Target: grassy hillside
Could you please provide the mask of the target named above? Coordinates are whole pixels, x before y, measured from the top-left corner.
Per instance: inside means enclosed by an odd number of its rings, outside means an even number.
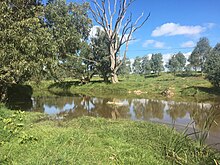
[[[31,84],[34,88],[34,95],[37,96],[56,94],[57,95],[69,95],[77,93],[93,96],[100,97],[140,97],[155,98],[153,99],[159,98],[164,99],[183,100],[187,101],[188,100],[192,101],[192,100],[196,101],[213,100],[220,96],[220,89],[213,88],[211,84],[201,76],[183,77],[175,77],[171,74],[164,73],[160,76],[156,77],[147,77],[136,75],[130,75],[126,77],[120,77],[120,83],[116,84],[108,84],[103,82],[98,78],[94,78],[90,83],[82,85],[79,81],[73,80],[69,80],[61,82],[56,83],[49,81],[44,81],[37,85],[33,83]]]

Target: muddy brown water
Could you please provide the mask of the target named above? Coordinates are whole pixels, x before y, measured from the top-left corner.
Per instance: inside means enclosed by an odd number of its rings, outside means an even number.
[[[44,97],[32,98],[32,103],[27,104],[23,104],[17,105],[19,104],[10,105],[14,108],[21,108],[25,110],[31,111],[35,111],[45,113],[53,116],[57,119],[62,119],[66,120],[82,116],[89,116],[116,119],[120,118],[125,119],[156,122],[168,125],[176,128],[179,130],[184,130],[187,124],[191,133],[196,127],[196,130],[201,130],[210,118],[214,121],[209,131],[208,136],[206,143],[213,145],[216,149],[220,150],[220,129],[220,111],[219,106],[214,106],[214,104],[207,103],[185,102],[180,102],[160,100],[150,99],[120,99],[100,98],[85,96],[74,96],[68,97]]]

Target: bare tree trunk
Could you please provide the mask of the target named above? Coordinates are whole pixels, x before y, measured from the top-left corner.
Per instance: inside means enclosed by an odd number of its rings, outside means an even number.
[[[111,82],[114,83],[118,83],[118,81],[119,83],[117,74],[114,70],[111,74]]]
[[[114,50],[110,48],[111,53],[110,57],[111,67],[110,65],[111,69],[111,74],[110,72],[111,76],[111,82],[114,83],[118,83],[117,70],[118,70],[116,66],[117,64],[116,57],[114,53]]]
[[[114,0],[113,4],[111,6],[111,1],[109,0],[99,0],[99,4],[96,0],[91,0],[94,5],[94,9],[90,8],[91,11],[94,19],[103,29],[105,31],[107,38],[109,42],[108,45],[110,57],[110,61],[111,65],[110,67],[111,73],[111,79],[112,83],[118,83],[117,71],[122,64],[123,62],[126,58],[126,53],[128,49],[128,45],[129,41],[133,40],[132,38],[132,34],[138,29],[142,27],[149,17],[150,13],[148,15],[141,23],[140,21],[143,16],[143,13],[137,18],[135,22],[132,22],[132,13],[125,21],[124,19],[126,15],[126,13],[129,7],[134,1],[135,0],[121,0],[123,1]],[[126,48],[124,51],[123,59],[120,59],[118,56],[120,49],[124,44],[126,44]],[[117,6],[117,2],[119,2],[118,4]]]

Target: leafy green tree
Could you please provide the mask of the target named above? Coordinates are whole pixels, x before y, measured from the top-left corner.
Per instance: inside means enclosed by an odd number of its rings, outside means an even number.
[[[174,55],[168,60],[168,64],[166,64],[166,67],[170,70],[168,71],[172,72],[175,76],[177,71],[178,71],[179,63],[175,55]]]
[[[206,76],[209,81],[216,87],[220,87],[220,43],[218,43],[211,51],[209,56],[206,61],[205,66],[205,70],[207,74]]]
[[[141,66],[141,62],[142,58],[138,56],[137,56],[134,61],[133,66],[132,64],[133,72],[136,74],[140,74],[142,70]]]
[[[56,59],[54,56],[54,52],[56,52],[56,46],[51,35],[45,27],[41,18],[43,18],[43,6],[39,3],[34,0],[24,1],[16,1],[6,0],[0,2],[0,87],[1,101],[5,98],[7,94],[7,88],[13,84],[21,84],[28,80],[33,78],[39,80],[45,75],[51,72],[56,66]]]
[[[129,75],[131,72],[131,63],[129,58],[126,58],[126,59],[121,66],[118,71],[118,74],[121,75]]]
[[[186,57],[180,52],[172,56],[169,60],[167,65],[166,66],[170,71],[170,72],[174,73],[175,76],[177,72],[183,71],[184,67],[185,69],[186,61]]]
[[[192,68],[191,64],[187,64],[184,69],[185,70],[184,74],[188,75],[186,76],[191,76],[192,74]]]
[[[142,59],[142,64],[141,62],[142,67],[141,65],[142,69],[142,73],[147,75],[150,74],[152,69],[151,68],[151,62],[148,56],[144,56]]]
[[[202,39],[201,37],[199,41],[198,41],[196,46],[190,56],[188,60],[190,62],[191,66],[193,66],[196,72],[198,68],[200,68],[202,73],[203,73],[204,69],[204,65],[208,55],[209,55],[209,53],[211,49],[211,47],[210,47],[208,38],[204,37]]]
[[[154,73],[159,75],[161,71],[165,70],[164,69],[163,62],[163,58],[161,53],[156,53],[158,54],[152,54],[151,61],[150,59],[151,64],[151,68]]]
[[[107,82],[110,75],[110,70],[109,51],[108,42],[109,42],[104,31],[99,28],[97,28],[97,32],[95,36],[92,38],[91,39],[91,46],[92,48],[93,60],[96,62],[92,64],[94,64],[96,68],[96,72],[103,77],[104,81]]]
[[[81,47],[79,58],[76,58],[73,62],[77,60],[79,60],[71,65],[74,66],[74,71],[75,72],[71,71],[74,76],[75,77],[81,80],[82,83],[85,83],[90,82],[91,78],[97,73],[96,66],[96,62],[94,61],[94,57],[91,46],[85,42],[84,41],[84,45],[82,45],[82,49]]]
[[[178,66],[179,71],[183,71],[184,67],[185,69],[186,64],[186,60],[187,60],[185,56],[184,57],[183,53],[179,52],[175,55],[176,58],[179,63],[179,68]]]
[[[91,25],[91,21],[88,15],[89,4],[87,3],[80,4],[76,3],[69,3],[67,4],[65,0],[52,0],[48,2],[45,8],[45,20],[47,27],[52,35],[56,45],[58,51],[55,53],[60,62],[60,67],[64,69],[63,73],[65,73],[69,76],[78,78],[83,79],[85,75],[84,73],[86,69],[89,70],[87,61],[86,63],[84,58],[85,52],[88,52],[90,48],[87,44],[87,40],[88,38]]]

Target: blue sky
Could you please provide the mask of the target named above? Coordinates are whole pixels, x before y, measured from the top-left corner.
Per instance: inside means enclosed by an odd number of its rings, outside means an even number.
[[[146,17],[150,11],[151,15],[150,17],[143,27],[134,33],[133,38],[137,38],[134,42],[130,43],[127,55],[129,58],[133,58],[137,56],[142,56],[153,53],[161,53],[168,57],[169,54],[173,54],[181,51],[181,52],[190,54],[200,37],[208,37],[211,46],[215,46],[216,43],[220,42],[220,0],[153,0],[136,0],[130,7],[129,12],[132,12],[134,18],[138,18],[143,11]],[[72,2],[82,2],[82,0],[72,0]],[[115,0],[109,0],[113,3]],[[95,22],[92,24],[97,25]],[[66,2],[71,2],[70,0]]]
[[[210,45],[213,46],[218,42],[220,42],[220,0],[186,0],[182,1],[178,0],[168,0],[170,1],[158,0],[147,1],[141,0],[137,0],[134,5],[132,9],[134,13],[140,14],[140,11],[144,11],[146,14],[151,11],[151,15],[147,23],[134,35],[139,41],[131,45],[130,44],[128,55],[130,57],[139,55],[140,56],[144,55],[144,54],[160,52],[164,54],[175,53],[179,51],[186,53],[192,51],[196,43],[200,37],[208,37],[210,41]],[[140,50],[147,50],[143,51]]]

